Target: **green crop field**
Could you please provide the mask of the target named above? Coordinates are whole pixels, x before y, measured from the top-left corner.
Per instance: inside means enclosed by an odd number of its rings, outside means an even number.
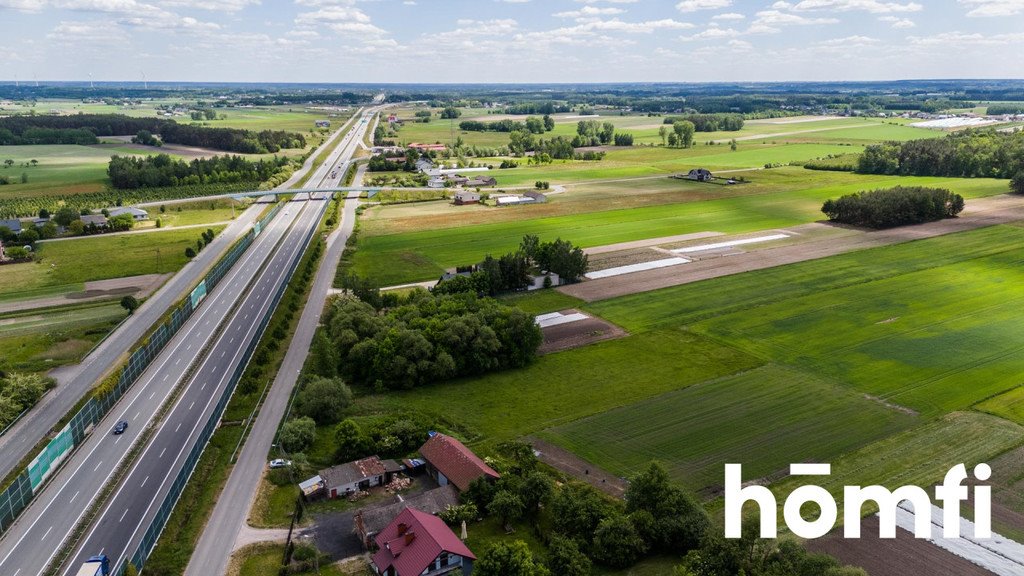
[[[529,219],[530,209],[546,210],[545,204],[532,207],[494,208],[495,213],[509,212],[522,215],[520,220],[447,229],[435,226],[423,231],[398,234],[388,233],[393,227],[383,227],[377,235],[369,226],[364,229],[355,258],[355,272],[387,285],[437,278],[446,268],[480,261],[486,253],[499,254],[515,249],[524,234],[537,234],[544,238],[562,237],[584,247],[703,231],[738,233],[797,225],[822,219],[820,208],[823,200],[867,188],[886,187],[899,184],[949,187],[969,198],[1003,193],[1007,190],[1005,181],[978,179],[909,178],[863,176],[843,174],[838,177],[844,184],[813,188],[815,179],[806,178],[802,189],[694,202],[575,214],[548,218]],[[714,187],[728,194],[751,185],[735,187]],[[449,219],[448,226],[457,225],[459,220]]]
[[[615,475],[630,476],[652,460],[665,462],[670,473],[694,490],[713,493],[720,487],[725,463],[742,463],[746,479],[781,476],[792,462],[830,461],[836,457],[917,423],[919,419],[868,399],[841,386],[795,370],[771,365],[726,378],[705,382],[547,430],[540,436],[565,447],[592,462],[599,463]]]
[[[850,385],[859,391],[932,415],[967,408],[979,401],[1019,385],[1019,375],[1024,369],[1023,343],[1012,336],[1020,322],[1024,298],[1022,232],[1018,227],[1002,226],[865,251],[593,304],[589,309],[634,331],[647,326],[679,325],[739,347],[766,360],[796,366]]]
[[[186,263],[185,248],[194,245],[200,234],[198,229],[149,231],[145,233],[89,237],[37,244],[35,262],[3,266],[4,282],[0,285],[0,300],[30,298],[50,294],[80,290],[83,282],[147,274],[175,272]],[[225,226],[211,226],[218,234]]]
[[[718,344],[699,336],[675,330],[665,330],[609,341],[542,357],[527,368],[408,391],[358,398],[356,408],[361,413],[387,412],[395,415],[406,411],[424,413],[478,443],[492,444],[562,424],[704,381],[757,367],[760,361],[736,349]],[[641,358],[658,359],[646,362],[640,370],[637,363]]]
[[[104,189],[107,165],[112,154],[108,151],[86,146],[68,145],[39,145],[35,146],[0,146],[0,162],[7,159],[13,160],[16,164],[10,168],[0,168],[0,175],[9,176],[13,184],[0,187],[0,199],[9,194],[19,198],[25,197],[100,191]],[[22,173],[28,174],[29,182],[22,185],[20,178]],[[33,159],[38,160],[38,166],[22,166]]]

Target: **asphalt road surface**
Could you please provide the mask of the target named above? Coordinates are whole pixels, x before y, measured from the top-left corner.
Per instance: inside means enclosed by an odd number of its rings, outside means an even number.
[[[44,396],[36,406],[0,438],[0,477],[7,475],[59,421],[144,334],[206,274],[208,270],[236,240],[247,232],[264,207],[257,204],[241,213],[235,221],[223,230],[211,244],[188,263],[162,287],[144,302],[141,307],[115,330],[78,365],[61,369],[57,375],[58,386]]]
[[[282,210],[260,235],[146,371],[51,481],[0,541],[0,574],[7,576],[22,576],[41,573],[100,491],[161,406],[200,355],[202,348],[230,311],[299,214],[296,206]],[[110,431],[119,420],[128,420],[129,426],[125,433],[115,437],[110,435]]]
[[[354,226],[359,192],[352,192],[346,202],[340,226],[329,236],[324,256],[314,280],[309,299],[301,315],[290,346],[275,379],[213,511],[201,535],[185,572],[185,576],[209,576],[223,574],[228,564],[234,543],[247,517],[258,488],[278,424],[285,414],[290,396],[306,357],[325,302],[333,283],[342,252]],[[360,122],[351,132],[347,141],[338,146],[332,164],[343,176],[366,130],[371,129],[371,122]],[[336,185],[337,181],[311,180],[311,184]],[[378,109],[370,109],[363,114],[373,115]]]
[[[276,293],[290,278],[294,264],[299,260],[327,208],[329,194],[319,194],[309,201],[293,202],[286,208],[292,212],[302,210],[265,267],[260,271],[219,334],[152,438],[95,521],[90,526],[63,574],[73,576],[83,562],[93,555],[103,553],[110,557],[112,567],[122,565],[133,554],[179,472],[185,465],[189,453],[212,416],[218,402],[231,382],[231,378],[237,368],[245,363],[244,353],[250,344],[259,339],[259,320],[274,311]]]

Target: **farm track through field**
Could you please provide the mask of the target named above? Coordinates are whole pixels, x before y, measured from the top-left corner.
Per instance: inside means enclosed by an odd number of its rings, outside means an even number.
[[[674,267],[664,268],[590,281],[558,288],[563,293],[590,302],[602,300],[756,270],[833,256],[857,250],[867,249],[1024,220],[1024,197],[1003,195],[994,197],[973,199],[960,217],[926,224],[819,239],[771,249],[758,250],[728,257],[704,260]],[[831,226],[823,223],[819,226]]]

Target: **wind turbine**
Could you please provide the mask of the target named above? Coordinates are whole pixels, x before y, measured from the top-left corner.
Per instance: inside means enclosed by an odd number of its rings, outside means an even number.
[[[35,83],[35,87],[39,87],[39,84],[37,74],[34,73],[33,75]]]
[[[141,71],[141,73],[144,84],[145,89],[148,90],[148,82],[146,78],[146,75],[144,71]]]
[[[90,81],[90,89],[93,89],[94,87],[93,79],[93,75],[90,71],[88,74]]]

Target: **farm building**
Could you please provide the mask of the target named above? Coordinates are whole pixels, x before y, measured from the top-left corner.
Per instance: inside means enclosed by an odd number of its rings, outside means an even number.
[[[447,177],[447,181],[450,185],[457,186],[461,186],[467,183],[469,180],[467,177],[456,174]]]
[[[302,482],[299,485],[300,490],[304,496],[308,498],[317,495],[324,490],[324,480],[319,474]]]
[[[6,227],[12,232],[16,234],[22,232],[22,225],[20,220],[16,219],[8,219],[4,220],[0,220],[0,227]]]
[[[550,278],[550,286],[559,286],[562,282],[558,274],[551,272],[543,274],[533,275],[530,276],[530,283],[527,288],[528,291],[531,291],[545,288],[545,279]]]
[[[328,497],[335,498],[388,483],[394,474],[401,471],[401,466],[396,462],[392,460],[383,461],[376,455],[356,461],[347,463],[320,471],[319,475],[322,479]]]
[[[481,199],[480,193],[470,190],[459,190],[454,196],[454,205],[464,205],[468,204],[479,203]]]
[[[509,206],[514,205],[527,204],[536,202],[535,199],[527,196],[509,195],[496,197],[496,202],[498,206]]]
[[[427,184],[427,188],[437,188],[435,189],[446,188],[447,182],[443,177],[439,176],[434,176],[430,178]]]
[[[470,187],[475,187],[494,186],[498,183],[495,178],[487,176],[478,176],[466,182],[465,186]]]
[[[93,225],[98,228],[104,228],[108,226],[108,218],[100,214],[91,214],[89,215],[83,215],[80,217],[83,225],[88,226]]]
[[[482,477],[492,479],[497,479],[501,476],[458,440],[440,433],[432,432],[430,438],[420,449],[420,453],[426,462],[428,474],[437,481],[440,486],[452,484],[460,491],[466,490],[473,481]]]
[[[108,209],[108,217],[114,217],[129,213],[135,221],[142,221],[149,218],[148,213],[144,210],[132,207],[119,207]]]
[[[368,549],[373,545],[373,537],[384,529],[392,519],[407,508],[414,508],[429,514],[435,515],[443,511],[450,506],[455,506],[459,504],[458,494],[452,485],[448,485],[430,490],[387,505],[361,509],[355,512],[353,519],[355,533]]]
[[[441,519],[413,508],[406,508],[387,525],[374,539],[378,550],[372,557],[371,566],[376,574],[383,576],[418,576],[424,574],[439,576],[459,570],[465,576],[471,576],[475,556]]]
[[[428,158],[420,158],[415,162],[415,166],[416,170],[426,173],[428,171],[434,169],[435,165],[434,165],[433,161]]]
[[[701,182],[705,182],[713,180],[714,178],[712,174],[709,170],[703,168],[691,169],[687,175],[687,178],[693,180]]]

